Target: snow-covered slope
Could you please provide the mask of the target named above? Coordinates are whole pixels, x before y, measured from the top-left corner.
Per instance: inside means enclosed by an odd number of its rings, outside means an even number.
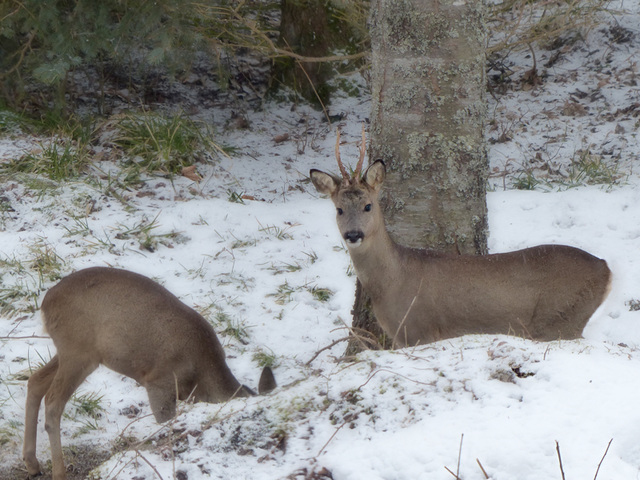
[[[612,441],[598,473],[599,480],[636,478],[640,471],[639,425],[640,371],[640,285],[640,179],[636,173],[640,152],[637,135],[640,95],[636,84],[640,15],[637,1],[623,3],[628,13],[615,18],[633,35],[628,43],[611,42],[607,23],[563,54],[534,89],[512,89],[491,103],[491,137],[490,250],[496,253],[547,242],[578,246],[608,261],[615,275],[612,295],[589,323],[582,340],[541,343],[505,336],[468,336],[413,349],[360,354],[355,361],[335,362],[344,353],[345,342],[313,354],[346,336],[356,281],[336,229],[332,203],[319,197],[305,179],[310,167],[334,171],[335,126],[329,127],[317,111],[274,104],[260,112],[246,112],[250,130],[223,129],[231,112],[209,113],[220,133],[217,141],[235,147],[237,154],[197,168],[204,180],[150,178],[142,190],[128,192],[120,200],[105,194],[103,186],[79,181],[43,190],[20,178],[1,185],[0,266],[2,271],[1,298],[21,310],[16,316],[4,308],[0,321],[0,478],[19,468],[26,382],[23,374],[54,355],[52,342],[43,335],[38,313],[23,313],[38,300],[10,292],[39,292],[54,283],[29,267],[47,256],[61,264],[64,273],[92,265],[113,265],[151,276],[212,320],[226,349],[231,368],[243,383],[256,386],[262,358],[274,359],[279,388],[268,396],[236,400],[221,405],[183,404],[176,420],[159,427],[151,417],[145,391],[130,380],[101,367],[81,387],[62,421],[63,444],[77,449],[68,453],[67,464],[83,461],[83,448],[112,454],[92,475],[96,479],[281,479],[449,479],[459,469],[461,479],[560,479],[558,444],[566,478],[593,478],[608,445]],[[341,124],[344,159],[356,158],[360,125],[369,113],[368,97],[337,99],[334,108],[347,114]],[[0,159],[10,160],[39,141],[8,133],[0,138]],[[616,181],[602,185],[578,163],[586,155]],[[92,395],[101,409],[96,419],[81,412],[77,406]],[[50,459],[49,444],[41,422],[37,455],[42,462]],[[532,192],[510,188],[524,181],[538,185]],[[286,132],[291,140],[276,143],[272,138]],[[151,241],[152,249],[140,248],[142,237]],[[104,159],[100,169],[116,168]],[[229,202],[245,193],[244,203]]]

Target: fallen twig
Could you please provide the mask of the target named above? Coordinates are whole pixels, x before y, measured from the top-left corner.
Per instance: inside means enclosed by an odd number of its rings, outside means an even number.
[[[50,339],[50,337],[48,336],[32,335],[28,336],[0,336],[0,340],[15,340],[34,339]]]
[[[433,386],[433,384],[431,383],[418,381],[388,369],[380,368],[371,373],[366,381],[356,389],[359,390],[368,384],[371,379],[376,375],[381,372],[386,372],[391,374],[402,378],[416,384],[428,386]]]
[[[306,362],[305,365],[308,366],[324,351],[330,349],[337,344],[342,342],[344,341],[348,341],[351,337],[352,336],[348,336],[340,338],[334,341],[330,344],[324,347],[319,350],[313,355],[311,359]]]
[[[136,448],[134,451],[144,462],[148,464],[151,469],[153,470],[160,480],[164,480],[162,476],[158,471],[154,465]]]
[[[341,429],[348,423],[352,420],[345,420],[334,432],[331,436],[323,446],[318,453],[315,458],[319,457]]]
[[[367,349],[381,350],[382,348],[378,339],[370,332],[365,329],[348,325],[340,318],[344,327],[349,331],[352,338],[359,342],[361,347],[366,350]]]

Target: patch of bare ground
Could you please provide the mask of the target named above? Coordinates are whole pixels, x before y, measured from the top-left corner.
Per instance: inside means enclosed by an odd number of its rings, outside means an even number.
[[[67,480],[84,480],[88,478],[89,472],[106,461],[111,457],[111,452],[105,450],[93,445],[75,445],[64,449],[65,462],[67,469]],[[5,480],[23,480],[31,478],[36,478],[39,480],[51,480],[51,463],[49,458],[41,465],[43,469],[43,474],[36,477],[30,477],[22,463],[17,463],[6,465],[0,465],[0,479]]]

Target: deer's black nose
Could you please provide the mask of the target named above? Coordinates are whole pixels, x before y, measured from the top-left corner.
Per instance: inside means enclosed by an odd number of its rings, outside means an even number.
[[[363,232],[358,230],[359,231],[349,231],[344,234],[344,238],[348,243],[355,244],[360,242],[364,237],[364,236]]]

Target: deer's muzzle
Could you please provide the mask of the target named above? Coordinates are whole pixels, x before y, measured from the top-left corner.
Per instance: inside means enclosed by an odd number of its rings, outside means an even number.
[[[362,231],[358,230],[356,231],[349,231],[344,234],[344,238],[348,245],[351,246],[356,246],[360,245],[360,244],[364,238],[364,234]]]

